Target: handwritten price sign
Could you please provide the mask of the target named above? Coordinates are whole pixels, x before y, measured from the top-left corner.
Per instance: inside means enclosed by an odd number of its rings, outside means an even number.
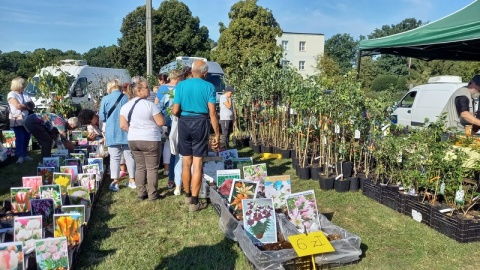
[[[336,251],[325,236],[323,232],[319,231],[307,234],[301,234],[287,237],[289,240],[297,254],[300,257],[316,254],[332,252]]]

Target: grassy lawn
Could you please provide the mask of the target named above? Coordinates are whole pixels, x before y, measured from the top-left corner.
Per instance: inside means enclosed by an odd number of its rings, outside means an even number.
[[[135,191],[123,187],[118,193],[113,193],[108,190],[108,183],[104,184],[101,194],[89,224],[90,228],[82,249],[78,269],[250,269],[248,261],[236,243],[224,237],[218,226],[218,218],[212,207],[198,213],[189,213],[183,201],[183,196],[175,196],[165,190],[166,179],[163,175],[159,185],[166,197],[161,200],[153,202],[145,201],[141,202],[137,201]],[[358,193],[337,193],[333,191],[320,191],[318,182],[310,180],[298,180],[289,160],[267,160],[269,175],[291,174],[293,192],[314,189],[320,212],[333,214],[332,222],[361,237],[363,254],[360,262],[355,265],[346,266],[345,269],[479,269],[477,259],[480,255],[480,243],[460,244],[446,237],[432,229],[386,207]],[[35,175],[37,161],[19,165],[13,164],[0,168],[2,175],[0,182],[0,199],[9,198],[9,187],[21,185],[21,176]],[[249,148],[241,150],[242,157],[252,155]],[[256,163],[264,162],[256,159]]]

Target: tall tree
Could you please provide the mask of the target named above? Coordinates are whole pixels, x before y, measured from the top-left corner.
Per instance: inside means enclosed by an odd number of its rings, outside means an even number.
[[[210,45],[210,41],[208,37],[208,29],[204,26],[200,27],[200,21],[198,17],[193,17],[191,12],[185,4],[176,0],[164,0],[160,5],[158,9],[152,11],[152,24],[153,62],[154,70],[159,70],[160,67],[171,61],[177,56],[196,56],[209,57]],[[119,65],[128,69],[132,75],[137,74],[143,75],[146,71],[146,47],[145,35],[146,29],[145,10],[145,6],[140,6],[124,18],[121,29],[122,36],[118,41],[119,46],[116,53]]]
[[[264,61],[276,61],[281,48],[276,45],[276,37],[282,35],[282,30],[270,10],[257,5],[257,0],[246,0],[237,2],[232,6],[228,15],[231,20],[227,28],[223,23],[219,23],[220,27],[220,36],[218,41],[218,45],[211,53],[212,59],[220,64],[228,77],[233,72],[240,67],[251,64],[256,65]]]
[[[355,57],[358,45],[358,41],[355,41],[353,37],[349,34],[345,33],[343,34],[337,34],[325,41],[325,55],[335,61],[338,65],[342,74],[344,74],[350,70],[351,70],[356,60]]]
[[[109,68],[118,67],[115,65],[119,64],[115,61],[115,53],[118,47],[114,45],[106,47],[107,46],[101,46],[94,48],[91,49],[87,52],[83,54],[83,58],[88,61],[87,62],[90,66],[105,67]]]

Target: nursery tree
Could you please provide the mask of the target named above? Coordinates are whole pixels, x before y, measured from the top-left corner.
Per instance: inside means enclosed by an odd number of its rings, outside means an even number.
[[[248,64],[256,65],[263,62],[257,62],[250,60],[262,54],[266,55],[266,60],[276,62],[276,58],[280,51],[280,47],[276,45],[276,37],[282,35],[282,30],[270,10],[257,5],[257,0],[238,1],[232,6],[228,15],[231,20],[227,28],[223,23],[219,23],[220,27],[220,35],[216,49],[211,52],[212,59],[220,64],[228,77],[239,68]]]

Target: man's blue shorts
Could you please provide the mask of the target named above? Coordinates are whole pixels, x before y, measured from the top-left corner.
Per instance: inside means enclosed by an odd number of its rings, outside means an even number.
[[[208,148],[209,136],[210,128],[209,130],[210,123],[208,115],[202,115],[198,116],[180,116],[178,124],[178,145],[179,153],[183,156],[205,157],[208,153]]]

